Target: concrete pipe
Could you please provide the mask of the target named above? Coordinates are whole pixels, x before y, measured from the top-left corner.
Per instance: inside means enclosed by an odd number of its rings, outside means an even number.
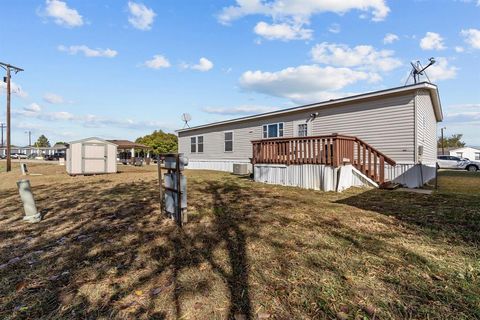
[[[30,185],[30,181],[26,179],[21,180],[17,181],[17,185],[19,189],[19,193],[24,207],[25,216],[22,220],[33,223],[41,221],[41,214],[37,210],[34,198],[31,189]]]

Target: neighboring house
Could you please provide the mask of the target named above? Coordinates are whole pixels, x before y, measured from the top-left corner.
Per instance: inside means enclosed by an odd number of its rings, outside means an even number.
[[[480,149],[471,147],[463,147],[461,148],[450,149],[449,151],[449,155],[454,156],[456,156],[462,158],[466,158],[470,160],[475,160],[480,161]]]
[[[24,146],[26,147],[11,146],[11,154],[24,154],[28,156],[34,154],[38,156],[52,155],[56,153],[65,153],[67,147],[63,144],[57,144],[52,147],[46,147]],[[4,147],[0,147],[0,155],[5,156],[7,153],[7,149],[5,145]]]
[[[353,178],[346,178],[353,185],[364,184],[377,185],[383,181],[393,180],[411,187],[417,187],[434,178],[437,152],[436,126],[443,118],[441,104],[437,87],[429,82],[373,92],[312,104],[177,130],[179,141],[179,151],[189,158],[189,168],[232,171],[234,163],[250,163],[253,157],[255,180],[264,182],[326,190],[339,189],[338,184],[342,179],[338,174],[338,169],[346,163],[353,164]],[[350,136],[341,138],[330,135],[334,134]]]

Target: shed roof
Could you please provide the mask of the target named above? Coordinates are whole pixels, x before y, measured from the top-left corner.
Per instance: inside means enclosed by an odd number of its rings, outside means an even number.
[[[441,104],[437,86],[428,82],[421,82],[421,83],[398,87],[377,91],[336,99],[332,99],[327,101],[316,103],[290,108],[248,116],[202,125],[176,130],[176,132],[187,132],[192,130],[244,121],[277,115],[281,115],[287,113],[301,111],[321,107],[333,107],[348,102],[357,102],[365,99],[382,97],[386,95],[424,89],[429,91],[433,106],[436,119],[439,122],[443,120],[443,116]]]
[[[68,141],[68,145],[70,145],[76,143],[83,142],[87,142],[92,140],[96,140],[101,141],[108,144],[115,145],[115,146],[117,145],[113,143],[108,140],[106,140],[96,137],[88,137],[90,138],[86,138],[69,142]]]

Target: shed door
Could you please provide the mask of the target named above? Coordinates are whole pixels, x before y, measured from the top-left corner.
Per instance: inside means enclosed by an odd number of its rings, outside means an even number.
[[[88,174],[89,173],[105,173],[107,169],[107,145],[99,143],[84,143],[82,146],[82,173]]]

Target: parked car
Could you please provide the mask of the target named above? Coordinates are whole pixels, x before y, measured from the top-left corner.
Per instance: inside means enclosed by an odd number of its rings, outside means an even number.
[[[26,159],[28,158],[26,154],[18,153],[11,153],[11,159]]]
[[[454,156],[444,155],[442,155],[437,157],[437,167],[443,169],[450,169],[467,170],[473,172],[480,170],[480,162],[472,161]]]
[[[0,159],[6,159],[6,155],[0,155]]]
[[[55,153],[52,155],[46,155],[45,154],[44,159],[50,161],[59,160],[61,158],[65,158],[65,154],[63,153]]]

